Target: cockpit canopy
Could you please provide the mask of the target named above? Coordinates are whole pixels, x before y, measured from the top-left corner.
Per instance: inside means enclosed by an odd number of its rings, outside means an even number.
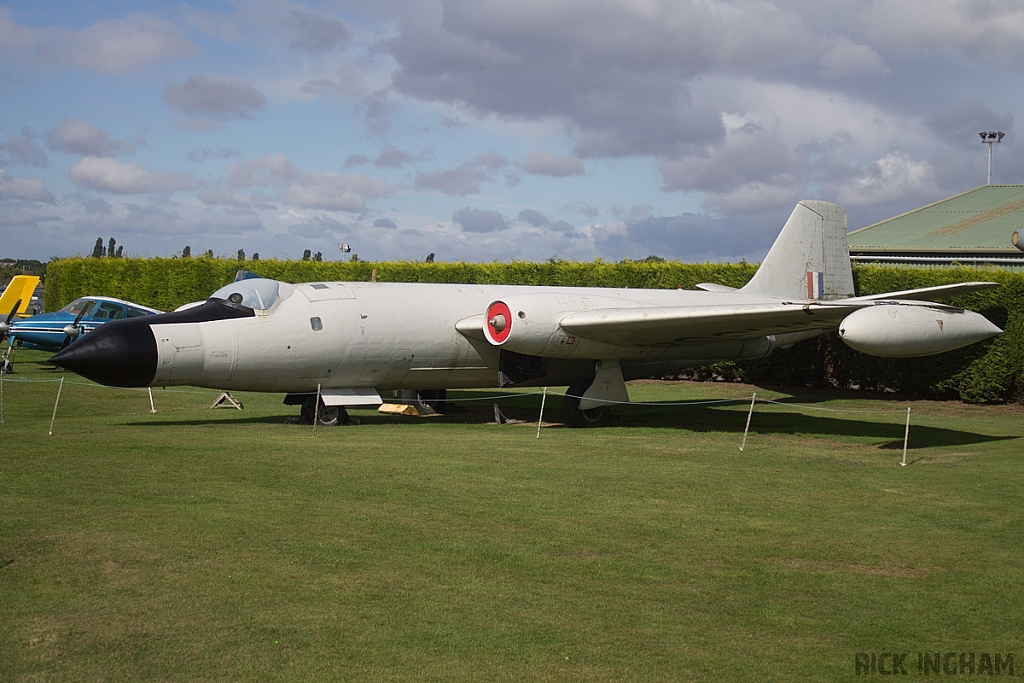
[[[215,291],[210,298],[223,299],[235,304],[245,306],[257,310],[269,310],[278,299],[287,298],[294,289],[292,285],[267,278],[250,278],[231,283]]]

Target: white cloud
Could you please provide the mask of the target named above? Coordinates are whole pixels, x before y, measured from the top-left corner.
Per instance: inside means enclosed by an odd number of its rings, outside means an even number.
[[[192,162],[199,163],[204,163],[208,160],[213,159],[224,159],[235,158],[241,156],[239,150],[231,148],[218,146],[202,148],[194,147],[187,155],[187,159]]]
[[[238,249],[232,246],[240,236],[247,236],[260,230],[264,227],[258,216],[250,210],[229,208],[222,210],[215,210],[205,206],[199,212],[194,205],[155,201],[144,204],[125,202],[93,226],[102,233],[116,234],[127,251],[136,252],[151,249],[156,241],[169,246],[168,238],[175,240],[185,237],[192,241],[193,255],[205,249],[194,241],[201,238],[214,239],[225,249]],[[166,249],[163,253],[179,251],[185,245],[180,243]],[[162,252],[148,252],[154,256]],[[140,240],[133,245],[132,240]]]
[[[434,190],[450,196],[464,196],[479,193],[481,183],[493,181],[497,172],[508,165],[508,160],[493,149],[452,169],[419,173],[414,182],[416,188]]]
[[[229,164],[226,171],[226,180],[231,187],[242,188],[252,186],[260,186],[281,185],[293,181],[298,175],[298,171],[284,154],[278,153],[238,163]]]
[[[370,160],[367,156],[360,154],[350,154],[346,159],[344,166],[346,168],[351,168],[367,164]]]
[[[884,58],[868,45],[856,44],[846,38],[839,38],[834,41],[829,49],[821,55],[819,62],[826,75],[834,77],[843,77],[856,76],[864,74],[874,74],[887,75],[892,71],[886,66]]]
[[[110,132],[102,130],[81,117],[63,119],[47,136],[47,144],[52,149],[70,152],[84,156],[114,156],[122,154],[129,154],[135,151],[135,146],[131,143],[114,138]]]
[[[509,224],[502,214],[495,210],[483,210],[467,206],[453,213],[453,221],[460,225],[466,232],[481,233],[494,232],[506,228]]]
[[[428,102],[462,107],[482,118],[492,116],[531,120],[558,118],[578,135],[577,154],[582,157],[653,155],[696,147],[721,137],[718,112],[692,102],[688,92],[693,78],[738,70],[760,71],[809,61],[816,56],[815,40],[804,29],[798,16],[767,2],[733,3],[713,2],[639,3],[581,0],[553,3],[536,1],[512,6],[501,0],[466,1],[453,0],[442,5],[427,2],[402,17],[400,34],[386,43],[398,66],[392,81],[399,92]]]
[[[40,36],[38,31],[18,25],[12,18],[13,11],[6,7],[0,7],[0,49],[9,53],[30,48],[39,42]]]
[[[530,174],[554,177],[566,177],[586,174],[583,162],[578,158],[573,156],[558,156],[543,150],[536,150],[527,155],[522,164],[523,170]]]
[[[335,173],[303,173],[293,182],[282,188],[282,196],[286,201],[302,207],[358,213],[365,210],[367,200],[388,196],[391,191],[386,181],[373,179],[361,174],[344,175]]]
[[[377,168],[400,168],[417,160],[417,156],[401,150],[391,145],[386,145],[374,163]],[[350,154],[349,160],[353,160]],[[347,159],[346,165],[350,165]]]
[[[226,180],[231,187],[240,188],[254,186],[275,187],[283,201],[305,208],[358,213],[365,210],[367,201],[389,196],[392,191],[387,181],[370,178],[361,173],[350,174],[307,172],[300,171],[282,154],[274,154],[240,163],[229,164],[226,173]]]
[[[666,257],[682,255],[689,261],[735,261],[741,258],[761,259],[781,227],[781,222],[769,221],[767,226],[762,216],[735,218],[717,218],[704,214],[684,214],[676,216],[654,216],[634,221],[626,220],[622,231],[605,227],[595,231],[598,241],[608,249],[618,249],[622,255],[640,258],[650,254]],[[786,213],[777,220],[784,222]]]
[[[257,191],[247,195],[237,192],[233,192],[225,188],[208,188],[201,191],[198,196],[202,203],[213,206],[228,206],[242,208],[255,208],[272,209],[276,207],[268,197]]]
[[[203,116],[221,120],[233,118],[252,119],[254,111],[261,110],[265,103],[265,97],[247,82],[213,74],[193,74],[188,77],[182,85],[171,83],[165,87],[163,95],[165,103],[191,116]]]
[[[939,195],[940,191],[936,185],[932,166],[925,161],[911,159],[905,152],[896,152],[887,155],[859,169],[857,176],[844,182],[836,190],[836,201],[844,205],[854,207],[883,204],[907,197],[929,197]]]
[[[550,219],[543,213],[533,209],[522,209],[519,214],[519,219],[535,227],[542,227],[550,224]]]
[[[20,135],[13,135],[8,143],[0,143],[0,166],[19,165],[46,167],[49,163],[49,159],[45,152],[33,142],[35,135],[30,128],[24,127]]]
[[[868,173],[865,160],[879,160],[894,152],[894,146],[912,157],[921,157],[920,150],[937,149],[936,128],[924,120],[831,90],[749,79],[707,79],[694,89],[694,98],[717,102],[727,108],[721,118],[725,134],[723,140],[706,146],[700,153],[663,156],[659,168],[666,191],[703,192],[702,206],[723,215],[742,214],[779,209],[807,196],[836,200],[844,183],[852,182],[861,190],[841,196],[862,196],[872,179],[884,176],[881,166]],[[909,177],[918,178],[917,182],[896,181],[895,162],[885,164],[895,185],[910,194],[906,197],[924,198],[929,187],[940,198],[942,191],[932,175],[930,183],[908,168]],[[894,201],[899,190],[891,188],[884,193]],[[878,196],[878,188],[869,191]]]
[[[974,2],[967,0],[872,0],[858,5],[855,15],[858,29],[877,47],[901,54],[919,54],[923,51],[935,50],[945,52],[952,49],[967,57],[1000,64],[1019,70],[1024,59],[1024,7],[1019,2],[1000,0]]]
[[[158,61],[185,57],[197,50],[195,45],[181,36],[179,30],[171,23],[153,16],[144,14],[133,14],[123,20],[115,19],[98,22],[71,35],[72,61],[78,68],[93,70],[108,74],[124,74],[139,70]]]
[[[932,143],[932,137],[924,121],[901,109],[889,109],[878,103],[840,90],[749,78],[723,78],[704,79],[694,87],[694,98],[716,102],[727,116],[736,116],[753,121],[758,126],[775,129],[780,140],[790,148],[803,144],[826,141],[840,131],[850,140],[849,154],[859,157],[884,154],[897,136],[903,145],[924,146]],[[730,125],[728,119],[723,119],[724,125]]]
[[[170,22],[150,14],[136,13],[122,19],[107,19],[78,30],[50,27],[32,28],[19,25],[11,18],[11,11],[0,7],[0,52],[20,61],[35,65],[93,71],[109,75],[121,75],[141,70],[159,61],[182,58],[194,53],[198,48],[181,34],[179,28]]]
[[[748,181],[719,192],[709,191],[704,194],[702,206],[707,209],[723,215],[750,214],[772,208],[795,205],[804,196],[804,187],[798,181],[788,184]]]
[[[159,193],[198,189],[202,185],[192,174],[185,172],[152,171],[135,163],[125,163],[112,158],[86,157],[75,164],[66,174],[69,179],[79,187],[117,194]]]
[[[184,117],[179,114],[175,114],[175,127],[180,130],[192,132],[205,132],[216,131],[222,129],[223,125],[221,121],[206,119],[192,119]]]
[[[316,14],[303,10],[292,8],[286,15],[282,23],[292,38],[289,46],[305,53],[316,54],[328,51],[346,42],[349,37],[348,30],[342,22],[322,14]]]
[[[725,114],[722,120],[727,133],[724,143],[709,148],[706,154],[662,161],[660,168],[666,189],[685,191],[699,190],[705,192],[704,207],[723,213],[745,213],[792,202],[800,193],[802,186],[799,165],[780,136],[779,121],[770,114]]]
[[[41,180],[37,179],[17,177],[9,174],[5,170],[0,170],[0,198],[5,199],[22,200],[49,203],[54,203],[55,199]]]

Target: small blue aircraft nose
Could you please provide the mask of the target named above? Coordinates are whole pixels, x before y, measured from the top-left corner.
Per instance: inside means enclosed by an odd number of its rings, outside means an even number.
[[[148,387],[155,377],[158,356],[156,340],[150,326],[150,319],[136,318],[106,323],[50,358],[50,362],[103,385],[123,387]]]

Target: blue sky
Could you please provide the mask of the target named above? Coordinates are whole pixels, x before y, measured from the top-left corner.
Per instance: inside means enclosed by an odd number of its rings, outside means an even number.
[[[754,0],[750,1],[456,0],[297,2],[274,0],[184,4],[123,1],[0,3],[0,257],[41,258],[89,253],[97,237],[114,238],[132,255],[173,255],[188,244],[192,251],[296,258],[307,248],[335,260],[344,241],[364,260],[455,260],[676,258],[691,261],[760,260],[798,199],[838,201],[847,208],[851,230],[985,183],[987,156],[977,132],[998,129],[1008,134],[995,151],[994,183],[1024,180],[1014,121],[1024,95],[1024,8],[1019,2]]]

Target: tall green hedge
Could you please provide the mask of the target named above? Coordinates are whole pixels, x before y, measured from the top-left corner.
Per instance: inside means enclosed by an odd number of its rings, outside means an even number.
[[[291,282],[328,281],[369,281],[374,270],[380,282],[422,282],[652,288],[693,288],[699,282],[715,282],[741,287],[753,274],[757,267],[747,264],[686,264],[675,262],[628,261],[619,263],[554,261],[539,263],[515,261],[509,263],[331,262],[264,260],[245,261],[201,257],[197,258],[131,258],[113,259],[69,258],[51,261],[47,269],[44,294],[47,310],[55,310],[84,294],[114,296],[168,311],[182,304],[207,298],[212,292],[233,280],[237,271],[244,268],[265,277]]]
[[[378,281],[623,287],[634,288],[694,288],[697,283],[712,282],[738,287],[748,281],[757,268],[750,264],[687,264],[676,262],[625,261],[620,263],[551,261],[539,263],[515,261],[509,263],[331,262],[263,260],[245,261],[201,257],[197,258],[104,259],[70,258],[51,261],[45,278],[45,300],[48,310],[54,310],[85,294],[114,296],[169,311],[186,302],[202,300],[218,288],[232,281],[237,271],[244,268],[266,277],[292,282],[319,281],[369,281],[374,270]],[[1024,396],[1024,274],[998,270],[897,268],[855,265],[854,274],[858,293],[863,295],[973,280],[1001,282],[1000,288],[946,301],[981,313],[1006,331],[995,339],[956,351],[920,359],[878,359],[850,350],[833,333],[778,351],[766,359],[718,364],[709,372],[762,384],[855,387],[937,398],[957,397],[970,402],[1020,401]]]

